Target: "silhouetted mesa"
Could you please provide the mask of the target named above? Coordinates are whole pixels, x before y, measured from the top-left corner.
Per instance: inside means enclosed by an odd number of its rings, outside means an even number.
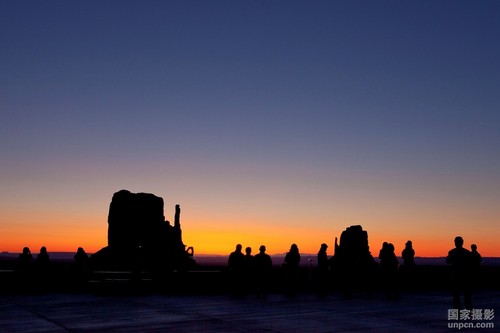
[[[148,193],[132,193],[126,190],[121,190],[113,195],[109,210],[108,221],[108,245],[90,257],[92,266],[104,269],[111,269],[121,268],[133,270],[150,270],[165,271],[177,269],[184,270],[194,264],[192,253],[188,254],[183,243],[180,222],[180,205],[176,206],[174,226],[164,218],[164,202],[162,198]]]
[[[340,288],[346,296],[350,296],[353,290],[371,289],[370,283],[377,265],[369,250],[368,239],[368,233],[359,225],[347,227],[342,233],[340,239],[340,244],[337,244],[337,238],[335,241],[335,252],[334,256],[331,260],[333,268],[336,272]]]
[[[165,230],[164,204],[163,199],[152,194],[144,193],[139,193],[135,194],[125,190],[123,190],[114,194],[110,205],[108,219],[108,245],[111,247],[125,247],[152,246],[160,241],[160,233]]]

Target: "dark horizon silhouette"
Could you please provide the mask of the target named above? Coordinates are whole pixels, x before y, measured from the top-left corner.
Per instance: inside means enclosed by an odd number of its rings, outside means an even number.
[[[178,269],[185,270],[195,265],[192,255],[192,248],[187,249],[182,240],[182,233],[180,221],[180,205],[175,205],[174,224],[165,219],[164,210],[164,203],[162,198],[149,193],[132,193],[126,190],[122,190],[114,194],[109,208],[108,223],[108,246],[93,254],[90,258],[90,265],[103,268],[118,267],[125,267],[139,270],[146,269],[160,271],[166,271]]]
[[[244,255],[242,244],[237,244],[234,251],[228,256],[225,263],[216,265],[201,265],[193,260],[193,249],[187,249],[182,240],[180,217],[180,205],[176,205],[173,225],[164,218],[163,199],[148,193],[133,193],[123,190],[114,194],[110,204],[108,222],[108,246],[89,256],[82,247],[78,247],[70,265],[66,267],[54,260],[49,250],[44,245],[34,259],[29,248],[25,247],[17,259],[15,270],[18,280],[14,283],[19,291],[25,292],[33,290],[46,291],[56,286],[56,281],[66,278],[65,282],[83,290],[97,282],[105,286],[108,281],[130,281],[128,288],[134,289],[152,280],[155,289],[172,288],[179,290],[189,284],[190,279],[195,279],[197,284],[188,286],[188,290],[198,288],[199,281],[195,277],[211,272],[217,273],[210,276],[213,286],[217,286],[239,297],[252,294],[265,298],[268,293],[277,291],[292,296],[305,292],[316,292],[321,298],[338,291],[346,297],[357,297],[379,291],[384,293],[388,299],[400,299],[400,291],[419,290],[425,287],[422,281],[428,272],[434,271],[429,279],[438,280],[441,287],[453,289],[454,306],[458,308],[457,293],[465,293],[466,308],[471,306],[470,288],[463,287],[469,282],[487,278],[476,243],[470,252],[459,246],[448,254],[449,267],[437,266],[433,268],[418,265],[418,255],[410,239],[401,253],[402,263],[395,253],[395,245],[385,241],[376,261],[369,248],[368,232],[359,225],[348,226],[335,241],[333,255],[328,254],[328,244],[322,243],[317,255],[305,255],[300,253],[298,244],[293,243],[286,254],[271,257],[266,252],[266,245],[260,246],[258,254],[253,255],[251,247],[246,246]],[[463,260],[452,254],[458,251],[471,260],[469,265],[460,264]],[[206,272],[200,275],[195,272]]]

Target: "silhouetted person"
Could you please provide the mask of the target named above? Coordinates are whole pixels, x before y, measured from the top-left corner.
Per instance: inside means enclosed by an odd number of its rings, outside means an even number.
[[[382,281],[385,291],[387,297],[396,299],[399,298],[398,285],[397,276],[398,266],[398,262],[397,258],[395,254],[395,249],[393,244],[391,243],[384,242],[379,254],[381,275]]]
[[[471,252],[463,247],[464,239],[458,235],[454,240],[455,248],[449,251],[446,262],[451,265],[451,276],[453,299],[453,304],[454,308],[459,309],[461,308],[461,294],[464,294],[464,301],[466,309],[472,309],[470,281],[471,259]]]
[[[473,286],[477,285],[479,281],[480,271],[480,267],[482,259],[482,257],[478,251],[477,250],[477,245],[472,243],[471,248],[471,282],[472,286]]]
[[[242,290],[243,279],[244,269],[245,260],[242,251],[242,244],[237,244],[234,252],[229,255],[228,263],[228,267],[230,276],[230,282],[232,289],[234,293],[240,294]]]
[[[49,255],[45,246],[40,247],[40,253],[37,255],[36,262],[37,277],[38,281],[38,286],[43,289],[47,287],[46,286],[49,281],[49,262],[50,260]]]
[[[21,270],[29,268],[29,267],[31,264],[33,258],[30,250],[28,247],[24,247],[22,252],[19,256],[18,261],[18,268]]]
[[[88,256],[84,249],[81,247],[79,247],[74,257],[75,263],[75,271],[77,282],[81,283],[85,282],[87,278],[87,274]]]
[[[317,255],[317,261],[318,265],[317,270],[317,281],[318,295],[323,296],[327,293],[328,285],[328,281],[330,268],[328,259],[327,252],[328,245],[324,243],[320,245],[320,249]]]
[[[252,251],[251,247],[246,247],[245,250],[244,261],[246,270],[253,270],[253,266],[254,256],[250,253],[252,253]]]
[[[403,265],[408,268],[413,267],[415,266],[414,255],[415,257],[415,252],[412,246],[412,241],[410,240],[408,241],[407,241],[405,245],[405,249],[402,252]]]
[[[482,259],[482,257],[478,251],[477,250],[477,246],[476,244],[472,244],[471,247],[471,264],[473,269],[479,269]]]
[[[254,278],[254,256],[250,253],[252,253],[252,251],[251,247],[246,247],[245,249],[244,262],[244,268],[243,266],[244,272],[243,280],[245,291],[251,292],[253,288]]]
[[[412,241],[408,240],[406,243],[404,248],[401,254],[403,260],[403,264],[400,267],[402,283],[403,283],[405,289],[412,289],[414,285],[415,265],[414,256],[415,258],[415,252],[412,246]]]
[[[379,252],[379,259],[381,259],[387,251],[388,245],[390,243],[386,242],[383,242],[381,250]]]
[[[272,260],[270,256],[266,252],[266,247],[262,244],[259,249],[259,253],[254,257],[255,269],[256,289],[257,297],[259,298],[263,297],[263,298],[267,297],[268,290],[271,276],[272,264]]]
[[[18,278],[19,287],[24,291],[28,290],[30,287],[31,278],[32,270],[32,266],[33,258],[30,250],[28,247],[24,247],[22,253],[19,255],[17,264],[16,271]]]
[[[299,282],[299,271],[300,255],[298,247],[296,244],[292,244],[290,250],[286,255],[284,261],[284,265],[286,277],[285,276],[286,281],[287,291],[289,295],[293,295],[297,293]]]
[[[87,263],[88,259],[88,256],[84,249],[82,247],[78,247],[77,251],[74,257],[75,263],[79,266],[86,268]]]
[[[40,250],[40,252],[37,256],[36,261],[39,266],[40,267],[45,268],[48,266],[49,262],[49,255],[45,246],[42,246]]]

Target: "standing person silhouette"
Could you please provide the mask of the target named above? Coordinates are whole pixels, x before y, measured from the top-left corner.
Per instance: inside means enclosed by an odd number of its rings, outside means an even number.
[[[87,281],[87,274],[88,256],[84,249],[82,247],[78,247],[76,254],[74,255],[75,265],[75,275],[77,283],[82,284]]]
[[[478,251],[477,250],[477,246],[476,244],[472,244],[471,247],[471,264],[473,269],[475,270],[479,269],[482,259],[482,257]]]
[[[473,286],[477,286],[480,278],[480,267],[482,259],[482,257],[478,251],[477,250],[477,245],[472,243],[471,248],[471,285]]]
[[[237,243],[235,250],[229,255],[228,262],[228,266],[230,278],[230,285],[233,293],[237,294],[241,294],[243,281],[244,267],[245,260],[242,251],[242,245]]]
[[[266,298],[267,296],[271,276],[272,264],[272,260],[270,256],[266,252],[266,247],[262,244],[259,249],[259,253],[254,256],[255,269],[256,285],[256,292],[258,298]]]
[[[405,249],[403,249],[402,254],[403,264],[405,268],[410,269],[414,267],[415,266],[414,255],[415,257],[415,252],[412,246],[412,242],[413,241],[409,240],[405,243]]]
[[[380,268],[382,276],[382,283],[383,283],[387,298],[392,299],[399,299],[399,292],[397,275],[398,271],[398,260],[395,254],[395,249],[393,244],[391,243],[384,242],[382,248],[379,253],[380,264]]]
[[[296,244],[292,244],[290,250],[286,255],[284,261],[285,272],[285,276],[287,291],[289,295],[294,295],[298,292],[299,276],[299,271],[300,255],[298,247]]]
[[[471,291],[470,284],[471,258],[471,252],[463,247],[464,241],[462,237],[458,236],[454,240],[455,248],[449,251],[446,260],[447,263],[451,265],[451,283],[453,299],[453,306],[457,309],[461,309],[461,294],[463,294],[465,306],[468,309],[472,309]]]
[[[40,289],[45,289],[49,283],[50,282],[49,269],[49,262],[50,260],[49,255],[45,246],[40,247],[40,253],[37,255],[36,262],[37,277],[38,279],[37,281]]]
[[[22,253],[19,255],[18,260],[18,267],[20,270],[27,269],[30,264],[31,266],[31,264],[33,257],[29,248],[30,247],[24,247]]]
[[[17,278],[16,283],[22,292],[28,291],[31,287],[31,281],[32,267],[33,257],[29,248],[30,247],[24,247],[21,253],[18,258],[16,270]]]
[[[82,247],[78,247],[76,254],[74,256],[75,264],[80,271],[85,271],[87,267],[88,255]]]
[[[247,269],[251,269],[251,267],[253,264],[254,257],[252,254],[252,248],[250,247],[246,247],[245,250],[244,260],[245,264],[245,268]]]
[[[37,264],[45,268],[49,263],[49,255],[45,246],[43,246],[40,248],[40,252],[37,256],[36,260]]]
[[[401,254],[403,260],[403,264],[400,267],[402,282],[404,285],[405,289],[410,289],[414,287],[415,271],[415,263],[414,259],[415,255],[415,251],[413,248],[411,239],[405,243],[405,247]]]
[[[317,255],[317,291],[319,296],[322,297],[326,295],[328,286],[328,281],[329,273],[330,269],[328,260],[327,251],[328,245],[324,243],[321,245]]]
[[[251,247],[246,247],[245,250],[244,260],[243,267],[243,279],[244,291],[247,292],[251,292],[253,291],[254,275],[254,256],[250,253],[252,253],[252,251]]]

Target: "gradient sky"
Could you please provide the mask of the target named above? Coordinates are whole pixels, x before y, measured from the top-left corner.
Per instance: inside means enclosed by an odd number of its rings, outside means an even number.
[[[443,256],[453,245],[453,237],[463,235],[467,247],[476,242],[483,256],[500,256],[500,1],[110,1],[59,2],[0,1],[0,251],[18,252],[27,245],[35,252],[44,244],[51,251],[74,251],[80,245],[91,253],[107,245],[107,213],[112,194],[120,189],[153,193],[165,199],[165,216],[172,221],[175,204],[180,204],[184,242],[195,247],[196,253],[228,254],[238,242],[255,249],[266,243],[269,254],[286,252],[296,242],[302,252],[316,253],[322,241],[330,244],[349,225],[360,224],[368,231],[372,253],[377,255],[383,241],[393,242],[399,254],[408,239],[412,239],[418,256]]]

